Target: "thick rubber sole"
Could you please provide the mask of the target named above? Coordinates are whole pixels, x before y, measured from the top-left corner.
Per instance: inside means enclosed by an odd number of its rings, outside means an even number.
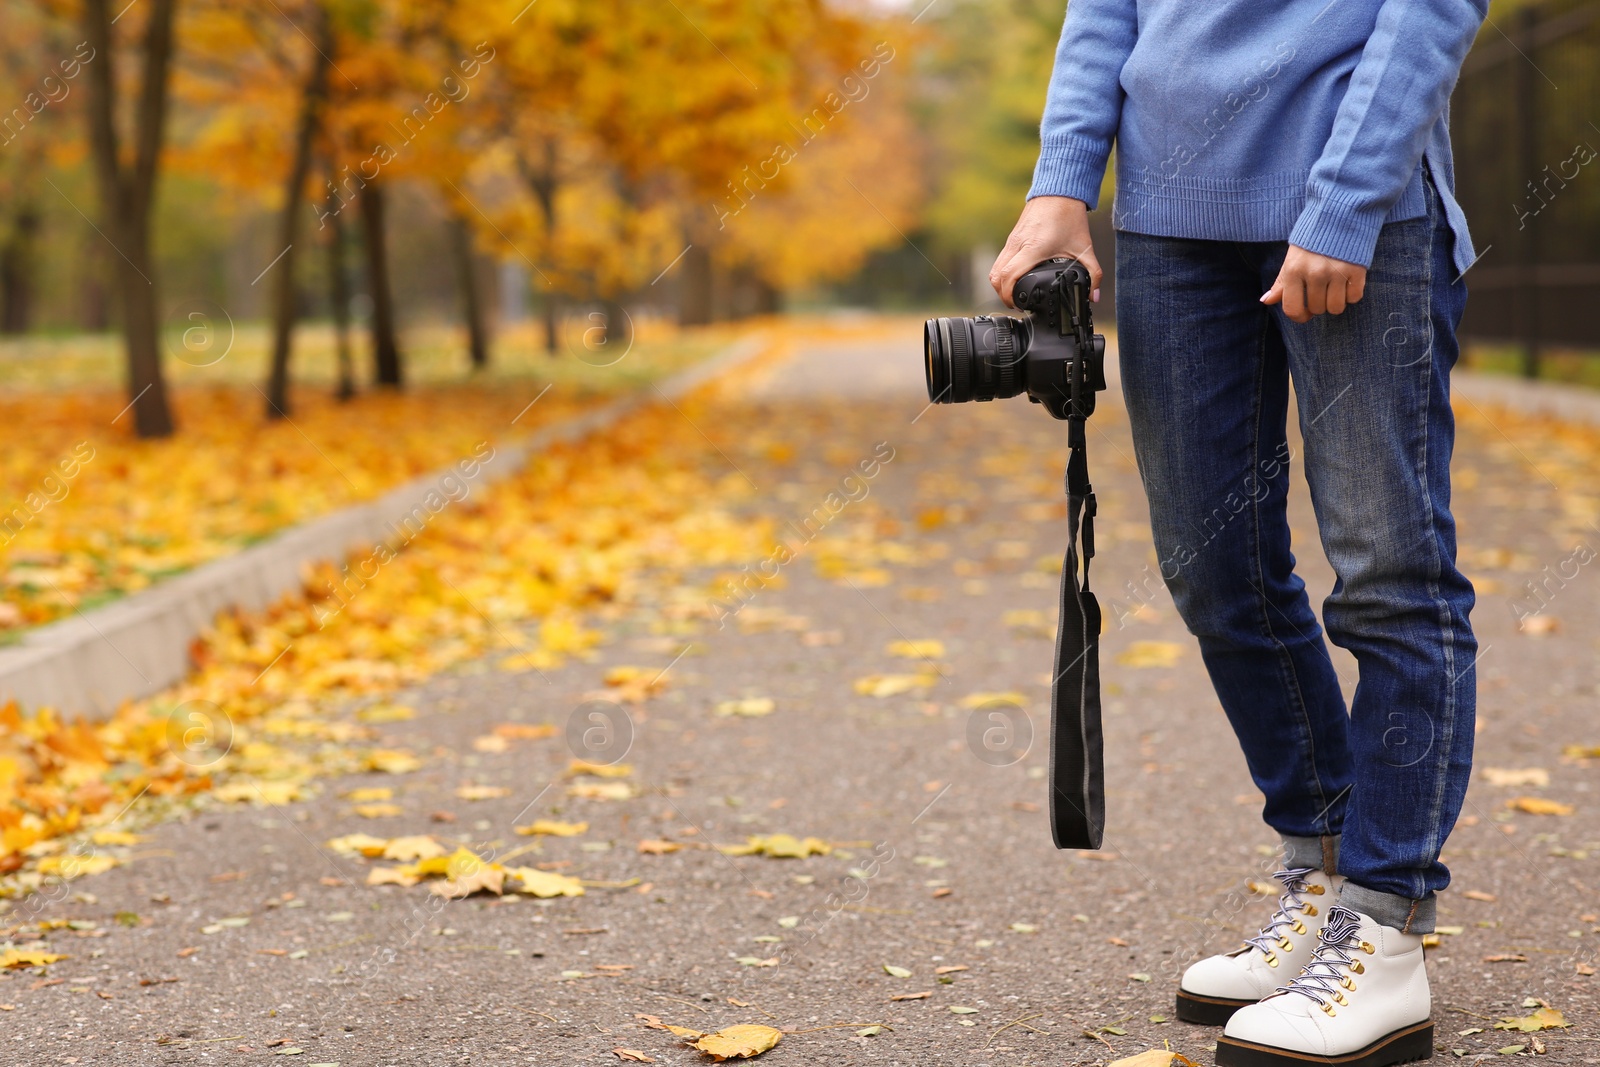
[[[1212,997],[1191,993],[1180,988],[1176,996],[1176,1013],[1179,1021],[1210,1026],[1224,1026],[1234,1013],[1256,1001]]]
[[[1279,1048],[1223,1037],[1218,1040],[1216,1052],[1216,1067],[1308,1067],[1312,1065],[1335,1065],[1339,1067],[1384,1067],[1431,1058],[1434,1054],[1434,1026],[1428,1021],[1397,1030],[1361,1049],[1341,1056],[1330,1057]]]

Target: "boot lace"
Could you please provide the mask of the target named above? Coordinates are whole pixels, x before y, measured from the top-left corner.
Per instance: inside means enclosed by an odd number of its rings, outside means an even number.
[[[1267,925],[1255,936],[1246,940],[1245,944],[1261,951],[1275,966],[1276,952],[1290,950],[1287,932],[1305,934],[1306,928],[1297,913],[1315,914],[1314,908],[1302,896],[1314,891],[1307,879],[1317,868],[1292,868],[1275,872],[1273,877],[1284,886],[1277,910]]]
[[[1355,982],[1349,975],[1365,973],[1364,964],[1354,957],[1357,952],[1373,954],[1375,947],[1359,938],[1360,917],[1348,908],[1336,905],[1330,908],[1314,957],[1288,984],[1277,988],[1277,993],[1295,993],[1311,998],[1329,1016],[1336,1014],[1332,1004],[1346,1005],[1345,991],[1355,989]]]

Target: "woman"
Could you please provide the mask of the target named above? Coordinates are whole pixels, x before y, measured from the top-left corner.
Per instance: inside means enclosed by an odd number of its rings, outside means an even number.
[[[1196,962],[1179,983],[1179,1018],[1226,1025],[1216,1053],[1219,1065],[1338,1064],[1377,1067],[1432,1055],[1431,1007],[1421,945],[1449,876],[1438,854],[1458,815],[1469,778],[1475,709],[1473,588],[1456,567],[1448,469],[1454,435],[1447,390],[1473,249],[1454,192],[1446,107],[1462,61],[1486,13],[1487,0],[1071,0],[1056,60],[1030,198],[990,277],[1005,302],[1018,276],[1049,256],[1072,255],[1101,278],[1086,222],[1116,142],[1117,317],[1122,379],[1163,576],[1201,654],[1265,801],[1264,820],[1284,838],[1283,895],[1266,925],[1237,952]],[[1361,678],[1349,712],[1289,548],[1286,417],[1293,381],[1307,476],[1323,546],[1338,578],[1323,613],[1329,639],[1356,656]]]

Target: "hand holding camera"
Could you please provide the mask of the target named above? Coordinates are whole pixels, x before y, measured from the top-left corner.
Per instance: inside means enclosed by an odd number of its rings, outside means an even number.
[[[1102,271],[1094,252],[1087,219],[1088,207],[1082,200],[1058,196],[1039,196],[1028,201],[990,273],[989,280],[1004,303],[1013,307],[1013,287],[1022,274],[1047,257],[1065,256],[1078,260],[1088,271],[1091,301],[1098,302]]]

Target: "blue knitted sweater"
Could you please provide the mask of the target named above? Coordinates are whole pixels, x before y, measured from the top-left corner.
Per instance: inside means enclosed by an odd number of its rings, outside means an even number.
[[[1454,233],[1456,267],[1463,272],[1474,258],[1464,216],[1453,197],[1454,179],[1448,131],[1448,99],[1467,51],[1487,13],[1488,0],[1070,0],[1041,127],[1041,153],[1029,195],[1073,196],[1094,208],[1114,139],[1118,153],[1113,223],[1120,229],[1151,235],[1246,241],[1287,241],[1315,252],[1368,267],[1382,223],[1424,215],[1423,167],[1428,168]]]

